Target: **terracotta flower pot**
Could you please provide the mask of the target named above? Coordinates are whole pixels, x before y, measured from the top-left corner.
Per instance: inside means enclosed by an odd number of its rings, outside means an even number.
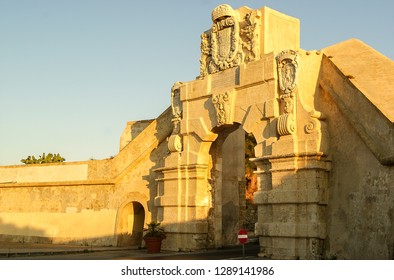
[[[161,250],[162,238],[154,237],[148,237],[144,238],[146,246],[148,253],[159,253]]]

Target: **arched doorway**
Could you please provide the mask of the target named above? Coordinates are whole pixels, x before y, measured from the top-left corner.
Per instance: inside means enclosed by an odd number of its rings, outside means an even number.
[[[138,202],[129,202],[119,209],[118,216],[117,231],[118,237],[117,242],[117,246],[121,247],[132,246],[140,246],[142,241],[143,233],[143,229],[145,218],[145,210],[143,206]]]
[[[209,171],[208,178],[211,191],[211,197],[212,205],[208,219],[208,233],[211,244],[216,248],[233,245],[237,244],[237,233],[240,228],[244,228],[249,216],[247,218],[245,188],[246,190],[245,163],[246,158],[245,145],[246,133],[238,123],[233,125],[227,125],[216,128],[214,132],[218,135],[216,139],[211,145],[209,153]]]

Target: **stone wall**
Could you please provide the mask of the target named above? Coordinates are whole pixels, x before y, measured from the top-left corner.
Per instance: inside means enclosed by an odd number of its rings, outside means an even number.
[[[67,181],[88,180],[88,162],[81,162],[79,163],[65,164],[67,163],[59,164],[60,163],[22,166],[4,167],[0,167],[0,183],[28,183],[62,181]]]
[[[113,202],[115,193],[113,185],[64,185],[52,186],[48,184],[35,186],[17,187],[0,187],[0,201],[1,205],[0,222],[0,239],[17,242],[52,243],[71,243],[81,245],[115,245],[114,235],[117,207]]]
[[[332,168],[329,179],[329,197],[327,217],[327,238],[325,246],[326,258],[353,259],[394,259],[394,163],[393,159],[394,137],[394,112],[392,102],[388,102],[391,90],[394,85],[394,62],[380,54],[365,44],[357,40],[350,40],[328,48],[324,50],[325,56],[323,60],[320,83],[323,90],[321,95],[316,101],[327,116],[328,132],[330,136],[330,147],[329,152],[332,163]]]
[[[151,124],[153,120],[143,120],[139,121],[133,121],[127,122],[126,128],[124,130],[120,138],[120,146],[119,150],[121,150],[129,143],[134,139],[146,128]]]
[[[326,110],[330,117],[329,125],[330,141],[330,155],[332,159],[332,168],[329,180],[330,181],[327,220],[327,227],[326,258],[353,259],[394,259],[394,166],[385,166],[380,163],[363,142],[327,93],[324,98]]]
[[[161,165],[162,158],[168,153],[166,138],[171,131],[170,116],[168,109],[154,121],[149,121],[149,125],[127,145],[113,159],[99,160],[94,160],[83,162],[0,167],[0,240],[23,242],[53,243],[86,245],[117,246],[141,245],[142,237],[142,227],[151,220],[154,213],[153,200],[156,194],[156,185],[155,178],[152,174],[154,169]],[[134,228],[137,223],[139,228]],[[133,212],[138,209],[138,213]]]

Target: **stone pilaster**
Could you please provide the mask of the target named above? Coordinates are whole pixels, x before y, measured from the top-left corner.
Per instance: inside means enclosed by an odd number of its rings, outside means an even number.
[[[203,165],[180,165],[173,167],[163,168],[158,170],[162,175],[157,180],[157,195],[155,199],[154,204],[157,210],[157,221],[161,222],[168,237],[163,242],[163,248],[176,251],[180,250],[185,251],[206,248],[208,229],[207,215],[210,203],[206,188],[200,186],[205,186],[207,181],[207,166]]]
[[[258,221],[256,225],[256,233],[259,237],[260,245],[260,256],[275,259],[321,259],[323,248],[323,242],[326,236],[325,214],[328,197],[328,179],[329,163],[318,154],[306,154],[280,157],[265,157],[254,160],[258,168],[257,173],[258,177],[259,189],[255,194],[254,200],[258,207]]]

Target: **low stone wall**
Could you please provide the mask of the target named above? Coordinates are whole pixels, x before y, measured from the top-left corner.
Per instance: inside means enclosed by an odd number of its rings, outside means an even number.
[[[89,166],[87,162],[81,162],[79,163],[63,163],[41,164],[13,166],[0,167],[0,183],[29,183],[46,182],[69,181],[73,181],[88,180],[88,166]]]

